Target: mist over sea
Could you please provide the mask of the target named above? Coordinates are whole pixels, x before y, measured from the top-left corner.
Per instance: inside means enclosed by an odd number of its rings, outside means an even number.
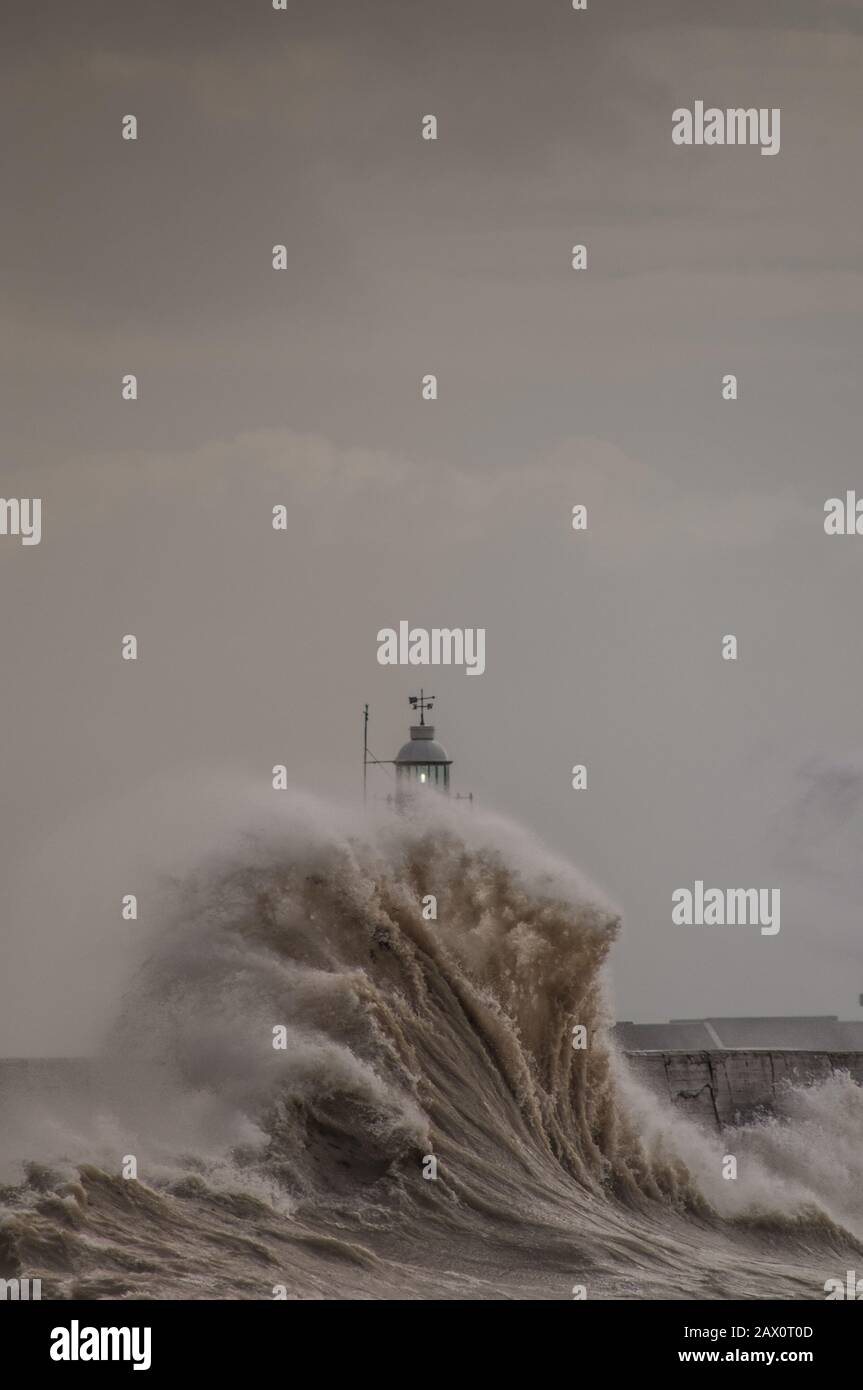
[[[299,794],[285,794],[277,809],[242,815],[209,856],[196,852],[161,886],[140,957],[103,1032],[93,1087],[85,1094],[0,1096],[0,1277],[42,1278],[43,1297],[62,1299],[320,1299],[571,1299],[580,1287],[588,1298],[815,1299],[863,1255],[863,1092],[846,1077],[784,1095],[777,1116],[721,1135],[698,1129],[638,1085],[611,1043],[605,972],[619,926],[615,912],[583,878],[513,823],[430,798],[410,816],[345,810]],[[725,1154],[738,1157],[738,1179],[721,1178]],[[572,1047],[574,1026],[587,1029],[588,1047]],[[121,1176],[130,1155],[137,1162],[137,1182]],[[423,915],[428,897],[436,899],[436,920]]]

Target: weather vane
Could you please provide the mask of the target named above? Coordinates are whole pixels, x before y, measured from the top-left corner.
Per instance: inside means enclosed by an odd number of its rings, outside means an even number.
[[[420,725],[425,726],[424,713],[427,710],[431,711],[435,697],[432,694],[426,697],[422,688],[418,696],[409,696],[409,702],[414,710],[419,710],[420,714]]]

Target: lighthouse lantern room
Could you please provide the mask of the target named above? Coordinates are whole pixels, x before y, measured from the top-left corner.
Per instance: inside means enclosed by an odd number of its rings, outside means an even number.
[[[411,707],[420,714],[420,723],[410,727],[410,740],[402,746],[394,760],[397,783],[397,795],[413,791],[416,786],[429,785],[448,793],[451,762],[443,746],[435,740],[435,730],[433,725],[425,723],[425,711],[431,711],[435,696],[426,696],[421,689],[418,696],[409,697]]]

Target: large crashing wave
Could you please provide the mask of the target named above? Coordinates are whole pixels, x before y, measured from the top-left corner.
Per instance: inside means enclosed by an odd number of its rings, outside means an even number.
[[[700,1296],[736,1296],[721,1281],[740,1279],[741,1241],[769,1226],[774,1286],[756,1296],[787,1296],[800,1276],[776,1264],[776,1244],[802,1237],[829,1250],[852,1244],[796,1171],[771,1217],[764,1157],[781,1142],[763,1130],[745,1182],[731,1193],[718,1177],[723,1142],[696,1133],[632,1084],[610,1042],[601,971],[618,927],[616,915],[576,873],[505,822],[428,800],[410,815],[351,818],[309,801],[295,801],[285,818],[174,886],[148,958],[128,990],[105,1047],[105,1085],[98,1123],[63,1131],[64,1157],[89,1164],[80,1181],[63,1190],[39,1168],[0,1237],[0,1262],[20,1270],[50,1260],[83,1296],[150,1285],[117,1251],[158,1236],[175,1258],[174,1228],[190,1242],[188,1204],[196,1206],[210,1245],[227,1242],[224,1285],[237,1296],[263,1296],[276,1273],[298,1297],[312,1290],[372,1295],[394,1287],[421,1297],[439,1287],[486,1297],[512,1285],[535,1296],[566,1297],[566,1279],[586,1279],[595,1288],[693,1297],[692,1281],[714,1280]],[[143,1188],[117,1177],[119,1156],[135,1154]],[[237,1247],[233,1225],[244,1218],[254,1234],[256,1257]],[[93,1244],[95,1213],[112,1255]],[[572,1046],[575,1026],[585,1029],[587,1047]],[[758,1288],[758,1252],[749,1250],[752,1278]],[[488,1267],[496,1269],[492,1291],[482,1285]],[[322,1278],[317,1260],[339,1267]]]
[[[213,1097],[214,1111],[241,1113],[264,1130],[262,1157],[297,1195],[356,1188],[385,1176],[416,1184],[425,1154],[437,1155],[441,1186],[488,1202],[491,1190],[557,1167],[589,1191],[696,1201],[683,1165],[649,1156],[618,1102],[601,972],[618,921],[576,875],[505,826],[435,808],[377,822],[373,835],[297,825],[283,842],[248,841],[242,856],[185,885],[179,906],[129,999],[111,1047],[129,1056],[169,1059],[179,1081]],[[585,1028],[588,1047],[573,1047],[574,1026]],[[286,1030],[286,1046],[274,1049],[274,1028]]]

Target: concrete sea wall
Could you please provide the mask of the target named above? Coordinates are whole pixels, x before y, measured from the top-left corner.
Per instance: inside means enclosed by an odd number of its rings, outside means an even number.
[[[863,1084],[863,1052],[832,1052],[742,1049],[730,1051],[669,1052],[656,1051],[628,1052],[624,1054],[634,1074],[646,1085],[688,1115],[714,1128],[720,1128],[773,1110],[777,1094],[786,1083],[805,1084],[825,1079],[838,1072],[847,1072],[859,1084]]]
[[[777,1093],[785,1083],[805,1084],[827,1078],[837,1072],[848,1072],[858,1084],[863,1084],[863,1052],[765,1050],[627,1051],[623,1054],[638,1080],[687,1115],[715,1129],[773,1110]],[[110,1065],[86,1058],[0,1059],[0,1118],[14,1127],[16,1105],[38,1103],[55,1115],[80,1114],[82,1108],[107,1106],[119,1095],[124,1095],[128,1107],[130,1075],[127,1063],[118,1075]],[[142,1068],[141,1080],[152,1084],[153,1071]]]

